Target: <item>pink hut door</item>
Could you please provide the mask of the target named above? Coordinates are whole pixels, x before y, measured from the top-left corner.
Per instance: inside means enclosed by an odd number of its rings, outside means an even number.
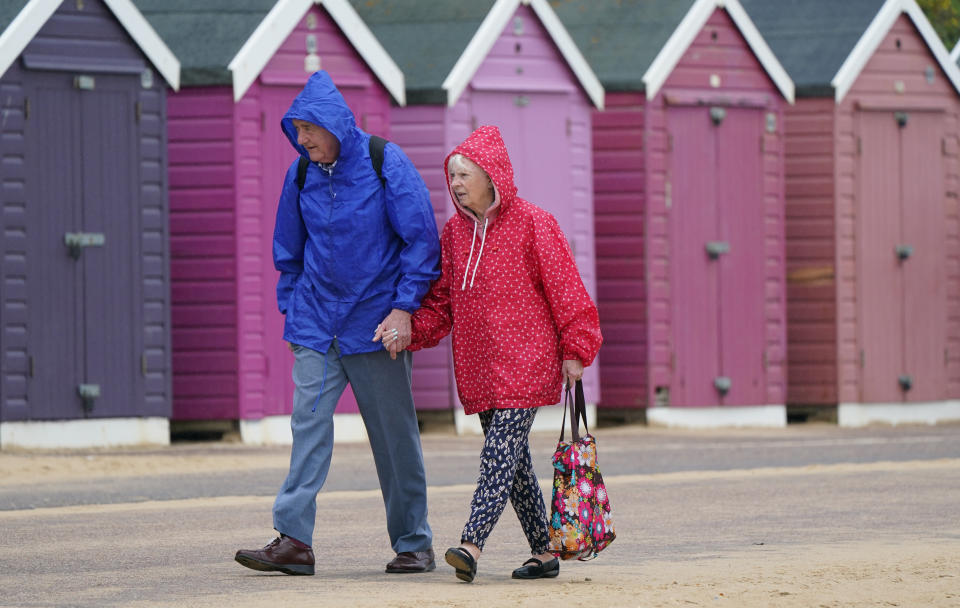
[[[284,318],[277,308],[275,287],[279,274],[272,263],[272,240],[278,200],[286,171],[297,156],[289,141],[280,129],[280,122],[296,95],[301,91],[301,87],[263,86],[261,96],[265,128],[263,148],[264,199],[262,216],[263,236],[263,307],[265,323],[265,346],[266,370],[264,415],[288,414],[292,412],[294,384],[292,380],[293,356],[282,337]],[[341,91],[356,116],[358,124],[365,124],[366,89],[342,86]],[[348,385],[338,403],[335,413],[355,413],[359,411],[352,390]],[[380,131],[384,127],[376,124]]]
[[[944,117],[938,112],[861,111],[856,116],[858,161],[857,229],[858,305],[862,402],[870,403],[932,401],[944,398],[946,379],[946,322],[943,211],[944,183],[941,144]]]
[[[261,292],[263,300],[265,377],[264,415],[291,414],[293,394],[292,369],[294,358],[283,338],[284,317],[278,310],[276,295],[276,286],[279,274],[274,266],[272,254],[273,233],[276,219],[277,205],[286,171],[297,155],[280,128],[280,121],[295,97],[302,89],[295,87],[265,86],[260,89],[264,128],[263,137],[263,176],[262,241],[263,282]]]
[[[518,191],[518,195],[553,214],[567,238],[572,241],[574,212],[570,194],[571,180],[569,173],[571,144],[567,133],[568,125],[569,94],[494,91],[473,93],[472,106],[477,125],[489,124],[498,126],[508,150]]]
[[[765,321],[764,310],[764,256],[761,134],[764,118],[762,110],[721,107],[671,107],[668,111],[669,164],[670,172],[667,201],[671,224],[671,318],[673,338],[671,404],[680,406],[755,405],[764,403],[763,353]]]

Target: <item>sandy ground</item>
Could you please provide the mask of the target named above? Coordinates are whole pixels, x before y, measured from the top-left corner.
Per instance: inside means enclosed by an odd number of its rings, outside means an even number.
[[[374,607],[453,606],[565,606],[656,607],[678,606],[799,607],[960,607],[960,459],[931,460],[610,476],[608,480],[620,537],[597,560],[587,563],[563,562],[558,579],[528,582],[509,579],[524,549],[519,527],[509,508],[490,540],[474,585],[460,584],[442,561],[434,573],[390,577],[381,571],[383,512],[378,491],[321,493],[318,506],[332,528],[341,530],[344,547],[319,552],[316,577],[290,577],[250,572],[230,560],[236,546],[257,546],[269,538],[270,497],[248,496],[84,506],[0,512],[0,606],[192,606],[196,607],[318,605]],[[253,451],[227,448],[223,450],[0,454],[0,485],[13,486],[58,480],[287,466],[284,449]],[[472,488],[470,483],[430,488],[431,519],[437,539],[456,537]],[[810,524],[796,505],[806,496],[818,503],[829,500],[835,516],[828,522]],[[929,519],[919,513],[915,525],[901,523],[917,511],[916,504],[930,505]],[[766,512],[769,519],[750,524],[750,509]],[[49,534],[57,534],[57,547],[44,546]],[[119,559],[110,555],[116,538],[125,539],[116,549]],[[763,530],[754,538],[741,538],[750,529]],[[450,543],[438,540],[439,553]],[[902,522],[886,530],[883,522]]]

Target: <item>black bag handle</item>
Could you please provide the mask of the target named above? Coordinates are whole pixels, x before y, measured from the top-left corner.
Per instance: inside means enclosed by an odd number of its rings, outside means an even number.
[[[579,423],[582,418],[584,434],[589,434],[583,389],[581,380],[577,380],[572,395],[570,384],[565,385],[564,409],[563,420],[561,427],[560,443],[564,440],[566,425],[567,410],[569,409],[571,418],[571,437],[573,442],[577,442],[581,440],[581,435],[579,431]]]

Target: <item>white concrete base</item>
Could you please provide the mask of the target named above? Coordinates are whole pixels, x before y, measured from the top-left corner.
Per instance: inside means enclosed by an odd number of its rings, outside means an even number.
[[[714,407],[652,407],[647,409],[647,422],[649,426],[692,429],[723,428],[781,428],[787,426],[787,411],[785,405],[766,405],[762,406]]]
[[[935,425],[942,422],[953,422],[960,421],[960,401],[943,401],[939,402],[882,404],[842,403],[838,405],[838,427],[862,427],[872,424],[886,424],[894,426],[901,424],[918,424]]]
[[[70,449],[104,447],[160,445],[170,445],[169,419],[165,418],[105,418],[51,421],[0,422],[0,449],[18,448],[29,449]]]
[[[256,420],[240,420],[240,427],[241,441],[246,444],[255,445],[292,445],[291,415],[282,416],[269,416]],[[334,443],[367,441],[367,433],[360,414],[335,414],[333,418],[334,426]]]
[[[530,432],[553,432],[559,437],[563,415],[563,407],[559,405],[541,407],[538,412]],[[454,420],[457,435],[483,435],[478,415],[466,415],[461,407],[455,407],[454,412]],[[596,424],[596,405],[592,403],[585,403],[588,426],[592,430]],[[569,432],[565,435],[569,437]]]

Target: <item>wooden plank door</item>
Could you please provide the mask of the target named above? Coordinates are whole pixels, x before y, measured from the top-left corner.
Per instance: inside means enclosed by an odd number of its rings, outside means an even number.
[[[671,385],[670,404],[682,406],[700,406],[717,405],[719,401],[713,382],[720,374],[720,339],[718,305],[720,298],[720,259],[713,259],[706,253],[705,244],[723,241],[718,205],[717,174],[717,132],[706,108],[674,107],[668,110],[669,183],[667,196],[671,224],[669,250],[671,268],[670,275],[673,380]]]
[[[29,366],[27,392],[29,418],[34,420],[78,418],[83,414],[82,405],[76,394],[77,385],[84,379],[82,310],[82,272],[64,244],[64,234],[78,229],[82,221],[81,176],[81,125],[78,92],[67,86],[61,77],[32,75],[24,90],[30,105],[30,114],[25,124],[25,162],[28,166],[26,192],[27,274],[25,278],[27,295],[27,325],[22,329],[27,333]]]
[[[99,384],[102,396],[96,400],[95,413],[99,416],[132,416],[144,413],[142,346],[143,308],[141,234],[139,215],[141,211],[137,189],[140,153],[136,135],[135,96],[130,84],[139,86],[139,78],[99,75],[96,79],[96,90],[79,92],[80,112],[83,120],[81,146],[83,209],[82,224],[77,228],[87,233],[104,235],[104,245],[85,248],[78,261],[82,269],[85,382]]]
[[[763,362],[765,330],[764,297],[764,236],[762,152],[760,146],[763,118],[760,109],[688,107],[673,107],[668,110],[669,155],[671,288],[674,374],[670,403],[688,406],[732,405],[757,405],[766,402]]]
[[[861,401],[877,403],[901,401],[897,379],[902,370],[903,350],[903,278],[894,249],[900,241],[901,153],[898,127],[890,112],[860,112],[857,116],[858,148],[859,152],[857,205],[859,246],[857,252],[858,303],[861,379]]]
[[[298,156],[280,127],[282,118],[300,89],[295,87],[265,86],[261,88],[261,101],[265,128],[262,134],[263,164],[261,234],[262,285],[261,292],[263,315],[265,374],[263,407],[262,416],[292,413],[293,387],[292,377],[293,356],[283,339],[284,317],[278,310],[276,289],[279,273],[274,266],[272,248],[278,201],[287,169]]]
[[[765,313],[764,306],[765,242],[762,151],[760,147],[764,118],[761,109],[725,108],[723,121],[716,128],[716,187],[721,240],[730,244],[730,250],[718,258],[719,278],[719,321],[720,375],[731,380],[730,389],[721,399],[721,403],[735,405],[758,405],[766,403],[764,367]]]
[[[477,126],[485,124],[497,125],[506,145],[514,171],[514,181],[518,189],[518,195],[553,214],[570,242],[574,233],[575,211],[570,194],[571,176],[570,140],[568,135],[569,97],[567,93],[516,93],[497,91],[478,91],[473,93],[472,110]]]
[[[909,114],[907,124],[901,131],[903,197],[901,201],[902,243],[913,248],[911,256],[902,263],[904,311],[904,360],[903,373],[910,376],[912,387],[905,395],[907,402],[924,402],[944,399],[946,391],[946,288],[944,216],[945,192],[941,142],[945,132],[942,113],[914,112]]]
[[[942,117],[939,113],[903,113],[862,111],[856,117],[859,156],[857,209],[858,265],[858,306],[861,376],[861,401],[868,403],[941,400],[945,387],[945,311],[943,209],[944,190],[941,153]]]
[[[288,414],[292,412],[294,384],[292,380],[293,356],[282,338],[284,317],[278,310],[275,290],[279,273],[274,267],[272,253],[273,229],[275,225],[277,204],[286,171],[297,156],[289,141],[280,128],[280,123],[294,98],[302,89],[298,87],[265,86],[262,90],[262,101],[266,130],[263,135],[263,185],[264,189],[262,223],[263,228],[262,247],[263,273],[263,287],[262,296],[265,326],[264,351],[266,363],[264,409],[263,415]],[[336,413],[357,413],[359,409],[352,391],[348,385],[337,405]],[[358,91],[351,88],[351,94],[355,97]]]
[[[144,411],[143,380],[140,369],[142,315],[140,267],[137,182],[139,153],[134,122],[134,96],[126,78],[97,75],[92,90],[73,89],[73,74],[31,74],[26,90],[32,112],[25,127],[26,161],[29,166],[27,224],[31,273],[27,278],[31,371],[28,393],[31,419],[119,416],[135,416]],[[64,241],[67,233],[101,234],[104,242],[71,251]],[[97,384],[101,395],[86,405],[93,407],[86,411],[77,391],[80,384]]]

